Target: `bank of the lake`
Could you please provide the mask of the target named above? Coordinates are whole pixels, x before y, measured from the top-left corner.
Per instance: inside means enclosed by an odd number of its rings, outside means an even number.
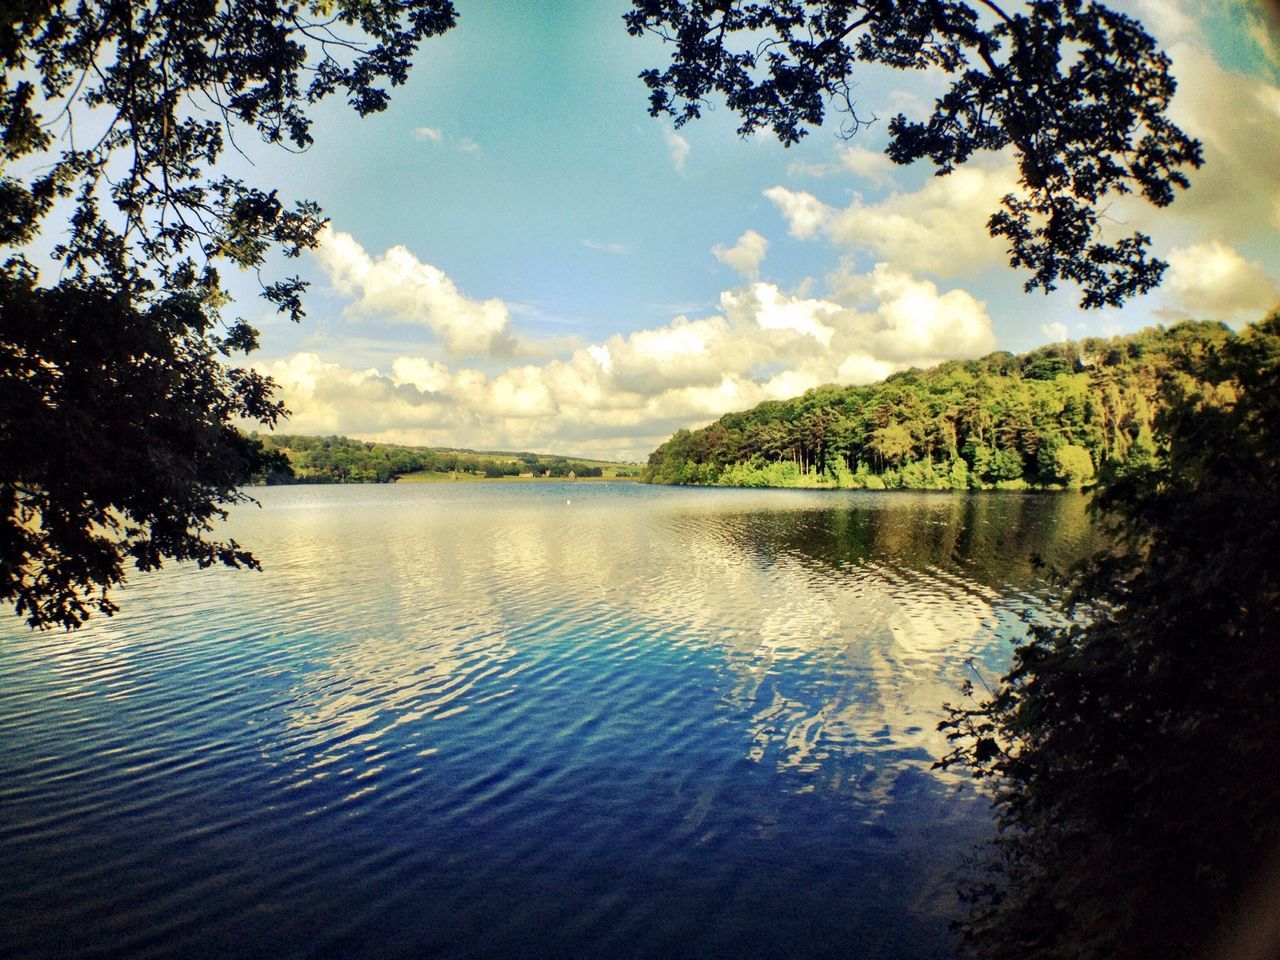
[[[270,485],[318,483],[386,483],[404,479],[423,481],[498,479],[618,479],[639,477],[640,465],[553,454],[411,446],[368,441],[342,436],[317,436],[253,433],[252,437],[262,445],[272,463],[258,479]]]
[[[423,471],[398,475],[389,482],[406,483],[466,483],[499,484],[514,483],[518,484],[573,483],[639,483],[639,476],[625,476],[607,475],[596,477],[576,477],[572,478],[525,475],[490,477],[469,473],[449,473]]]
[[[17,957],[536,957],[942,958],[949,955],[955,873],[971,844],[991,830],[986,800],[965,780],[931,768],[945,745],[935,723],[965,677],[998,675],[1030,617],[1051,617],[1055,591],[1036,558],[1064,567],[1092,546],[1082,497],[1011,494],[934,495],[732,490],[570,482],[263,487],[231,516],[231,533],[263,559],[263,574],[175,569],[139,578],[122,594],[124,612],[72,634],[30,634],[14,619],[0,626],[0,903],[5,953]]]

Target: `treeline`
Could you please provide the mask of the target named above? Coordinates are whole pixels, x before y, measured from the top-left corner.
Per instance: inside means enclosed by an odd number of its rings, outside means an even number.
[[[1150,463],[1157,451],[1152,430],[1162,379],[1187,366],[1179,361],[1210,352],[1238,336],[1218,323],[1186,322],[1169,328],[1154,327],[1129,336],[1056,343],[1019,356],[1001,351],[978,360],[947,362],[926,370],[906,370],[868,387],[819,387],[791,400],[766,402],[749,411],[728,414],[699,431],[681,430],[651,454],[642,479],[651,483],[928,489],[1081,487],[1103,475]]]
[[[955,748],[942,762],[988,783],[1000,831],[977,860],[962,892],[970,914],[961,926],[966,956],[979,960],[1078,960],[1092,958],[1211,960],[1280,957],[1280,928],[1275,924],[1280,845],[1280,782],[1275,749],[1280,739],[1280,311],[1210,350],[1180,352],[1163,378],[1154,430],[1161,456],[1102,485],[1097,498],[1112,546],[1095,556],[1068,581],[1062,619],[1032,627],[998,684],[966,685],[942,726]]]
[[[489,453],[366,442],[338,436],[325,437],[269,434],[255,435],[267,450],[279,454],[271,470],[259,479],[268,483],[387,483],[407,474],[418,473],[458,474],[488,478],[528,476],[559,478],[592,478],[604,475],[602,466],[557,456],[528,453]]]

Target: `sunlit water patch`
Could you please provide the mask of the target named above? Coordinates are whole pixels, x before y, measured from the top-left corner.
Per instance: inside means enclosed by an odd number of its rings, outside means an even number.
[[[12,618],[0,626],[0,954],[22,957],[939,957],[948,955],[954,872],[969,845],[991,828],[985,800],[960,778],[931,769],[946,745],[935,725],[965,676],[998,676],[1030,613],[1050,617],[1052,591],[1034,557],[1063,568],[1092,545],[1080,497],[907,495],[684,490],[571,484],[268,488],[232,518],[232,533],[261,556],[266,573],[174,569],[139,578],[122,595],[125,613],[72,634],[29,634]]]

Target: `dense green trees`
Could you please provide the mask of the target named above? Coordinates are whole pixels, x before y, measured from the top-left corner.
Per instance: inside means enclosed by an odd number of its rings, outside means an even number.
[[[294,482],[385,483],[402,474],[424,469],[425,459],[417,449],[363,442],[335,436],[323,437],[268,435],[258,438],[266,449],[276,451],[285,457],[290,467],[289,475],[264,478],[269,482]]]
[[[263,385],[250,374],[225,367],[205,338],[209,326],[200,295],[171,288],[168,296],[149,298],[145,309],[96,278],[86,277],[53,290],[39,288],[31,270],[13,263],[0,270],[0,513],[0,599],[12,602],[33,626],[77,626],[94,609],[109,613],[116,609],[106,591],[122,579],[125,561],[145,570],[157,567],[165,557],[208,565],[257,566],[252,556],[233,542],[215,542],[206,536],[225,505],[244,498],[236,486],[271,463],[259,446],[230,425],[234,416],[254,414],[270,422],[280,409],[260,392]]]
[[[603,474],[603,467],[558,456],[547,456],[531,453],[504,454],[375,443],[334,436],[325,437],[273,434],[255,437],[268,453],[284,458],[283,463],[277,463],[275,472],[262,472],[259,478],[267,482],[382,483],[391,482],[403,475],[418,472],[471,475],[491,479],[524,475],[559,478],[600,478]]]
[[[1025,288],[1051,290],[1063,279],[1080,285],[1085,308],[1117,303],[1157,285],[1165,265],[1148,254],[1149,238],[1140,233],[1109,240],[1103,214],[1113,197],[1138,192],[1156,206],[1166,206],[1187,183],[1186,170],[1201,164],[1200,144],[1184,135],[1166,116],[1175,86],[1168,59],[1138,22],[1095,1],[1034,0],[1009,12],[990,0],[765,0],[635,0],[626,22],[632,34],[655,33],[671,43],[671,65],[643,72],[653,115],[674,115],[677,125],[698,117],[713,93],[741,117],[741,134],[768,127],[787,145],[821,122],[832,100],[846,115],[850,133],[863,124],[852,95],[860,65],[942,71],[951,81],[925,122],[913,122],[900,114],[889,121],[887,155],[898,164],[928,159],[943,176],[979,152],[1009,150],[1017,160],[1020,183],[987,222],[992,235],[1007,240],[1011,265],[1032,271]]]
[[[957,745],[944,764],[968,770],[992,784],[1003,833],[991,850],[990,873],[974,878],[965,937],[972,954],[985,959],[1272,957],[1280,947],[1280,931],[1265,922],[1244,950],[1249,925],[1273,917],[1280,866],[1280,779],[1277,775],[1280,708],[1280,314],[1236,337],[1219,338],[1173,354],[1161,377],[1153,439],[1162,456],[1136,461],[1100,493],[1103,514],[1122,549],[1100,556],[1076,579],[1074,618],[1061,627],[1040,628],[1016,653],[1011,671],[987,698],[955,708],[946,724]]]
[[[702,431],[680,431],[651,455],[644,479],[660,483],[719,483],[739,485],[881,486],[945,489],[996,486],[1083,486],[1102,472],[1113,473],[1130,463],[1148,462],[1153,454],[1152,425],[1162,378],[1178,361],[1233,339],[1234,334],[1219,324],[1188,323],[1110,340],[1095,339],[1046,346],[1019,358],[1002,351],[979,360],[948,362],[926,371],[908,370],[870,387],[821,387],[791,401],[767,402],[747,412],[728,414]]]
[[[0,16],[0,249],[0,366],[0,601],[12,602],[33,626],[77,626],[94,610],[111,613],[110,588],[122,580],[126,563],[149,570],[167,558],[236,566],[257,564],[238,544],[210,539],[213,522],[238,495],[236,485],[272,467],[273,459],[234,427],[241,418],[271,427],[284,414],[268,380],[232,359],[255,348],[258,335],[246,322],[227,316],[220,267],[258,271],[273,253],[291,257],[313,244],[323,221],[317,207],[231,176],[218,161],[237,136],[300,150],[312,143],[310,106],[329,95],[342,95],[361,116],[384,108],[421,40],[451,28],[456,16],[449,0],[310,0],[282,5],[251,0],[9,0]],[[264,281],[262,295],[288,316],[301,317],[303,284],[297,277]],[[45,279],[23,252],[53,220],[59,233],[53,282]]]

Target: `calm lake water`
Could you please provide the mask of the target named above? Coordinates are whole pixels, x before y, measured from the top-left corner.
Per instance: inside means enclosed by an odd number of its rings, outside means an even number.
[[[232,533],[265,561],[266,573],[172,569],[138,578],[122,596],[125,613],[70,634],[29,635],[11,615],[0,622],[0,955],[23,957],[780,957],[924,958],[948,956],[954,873],[970,844],[991,830],[986,802],[964,779],[930,770],[946,744],[934,727],[971,667],[998,677],[1029,611],[1044,617],[1053,592],[1032,557],[1065,566],[1092,546],[1081,496],[997,494],[973,496],[683,489],[561,483],[267,488],[232,517]]]

